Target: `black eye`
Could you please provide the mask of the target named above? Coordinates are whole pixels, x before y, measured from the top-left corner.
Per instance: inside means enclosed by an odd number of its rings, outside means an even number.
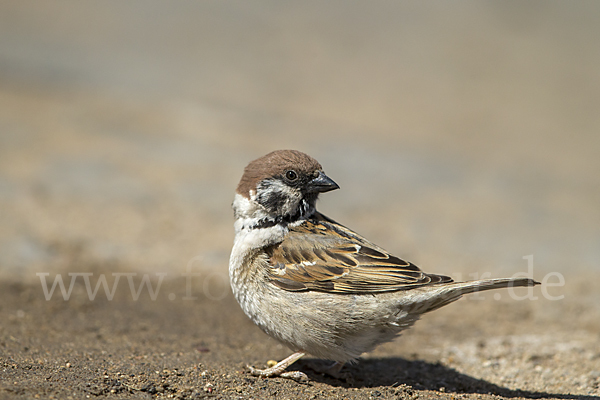
[[[295,181],[298,177],[297,173],[296,172],[292,170],[288,170],[285,175],[288,180],[291,181]]]

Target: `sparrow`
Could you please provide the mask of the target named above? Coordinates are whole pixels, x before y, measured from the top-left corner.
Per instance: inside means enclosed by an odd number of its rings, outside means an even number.
[[[267,377],[277,376],[295,379],[307,379],[301,371],[286,371],[287,367],[307,353],[334,362],[329,372],[335,375],[346,362],[356,360],[361,354],[371,351],[379,344],[390,341],[415,323],[421,315],[456,301],[463,295],[474,292],[507,287],[532,286],[540,283],[527,278],[488,279],[455,283],[449,276],[426,273],[412,263],[395,256],[348,228],[318,212],[315,207],[319,194],[339,189],[338,185],[324,173],[322,166],[313,157],[296,150],[277,150],[257,159],[248,164],[238,185],[233,202],[235,237],[229,263],[230,282],[233,294],[247,316],[266,333],[292,349],[294,353],[274,366],[264,369],[249,367],[251,375]]]

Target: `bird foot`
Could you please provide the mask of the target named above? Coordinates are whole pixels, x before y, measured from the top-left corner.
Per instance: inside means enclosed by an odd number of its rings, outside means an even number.
[[[251,366],[247,366],[250,372],[253,376],[266,377],[279,377],[291,379],[298,381],[303,381],[308,380],[307,375],[302,372],[298,371],[285,371],[286,368],[293,363],[303,356],[306,353],[298,352],[291,355],[274,366],[269,368],[263,369],[257,369]]]
[[[258,369],[248,365],[248,368],[251,374],[251,375],[261,377],[279,377],[291,379],[298,381],[304,381],[309,379],[306,374],[300,371],[278,371],[274,369],[274,367],[269,368],[265,369]]]

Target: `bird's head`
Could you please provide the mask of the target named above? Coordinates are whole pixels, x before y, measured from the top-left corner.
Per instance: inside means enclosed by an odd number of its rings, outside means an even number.
[[[270,153],[249,163],[238,185],[236,193],[248,202],[248,210],[242,210],[240,205],[233,204],[236,214],[243,213],[245,217],[251,217],[248,212],[256,217],[265,218],[276,222],[285,221],[292,222],[292,221],[309,217],[315,210],[316,202],[319,194],[340,188],[337,184],[324,173],[321,165],[313,158],[304,153],[293,150],[279,150]]]

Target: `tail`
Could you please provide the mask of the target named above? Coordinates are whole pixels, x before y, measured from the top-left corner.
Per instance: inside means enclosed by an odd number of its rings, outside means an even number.
[[[445,285],[448,293],[455,293],[458,295],[462,295],[476,292],[502,288],[519,287],[527,287],[534,286],[540,283],[532,279],[526,278],[499,278],[497,279],[489,279],[464,282],[450,283]]]
[[[432,294],[433,301],[428,304],[423,312],[427,312],[435,310],[459,299],[462,295],[495,289],[518,287],[528,287],[541,284],[533,279],[525,278],[500,278],[498,279],[491,279],[463,282],[456,282],[437,285],[432,285],[427,287],[428,291]]]

